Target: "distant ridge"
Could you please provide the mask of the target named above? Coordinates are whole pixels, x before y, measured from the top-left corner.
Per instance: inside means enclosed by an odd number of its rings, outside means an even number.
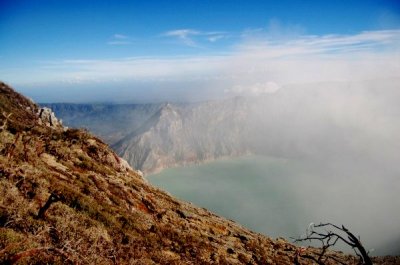
[[[295,157],[312,157],[317,160],[322,157],[333,159],[345,151],[357,157],[360,150],[369,145],[369,141],[355,146],[350,142],[352,138],[365,139],[376,135],[368,135],[371,130],[366,130],[364,121],[372,124],[377,120],[382,122],[387,118],[394,117],[395,113],[400,113],[400,109],[392,107],[386,110],[383,103],[387,101],[389,106],[395,105],[392,101],[400,97],[396,82],[369,81],[356,83],[337,82],[295,85],[284,87],[273,94],[260,95],[256,97],[237,97],[228,99],[184,104],[173,103],[108,105],[100,104],[44,104],[49,107],[70,126],[87,128],[110,144],[114,150],[134,167],[148,173],[153,173],[165,168],[208,161],[224,157],[232,157],[250,153],[288,158]],[[363,121],[356,115],[360,109],[369,114]],[[333,134],[335,144],[331,144],[326,138]],[[377,154],[377,150],[370,150],[372,154]],[[381,141],[385,138],[378,138],[374,141]]]

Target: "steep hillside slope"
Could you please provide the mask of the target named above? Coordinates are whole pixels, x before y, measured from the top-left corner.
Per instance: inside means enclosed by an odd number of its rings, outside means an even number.
[[[0,84],[0,263],[9,264],[215,264],[310,264],[310,260],[302,257],[306,255],[314,256],[321,250],[310,248],[302,250],[282,239],[274,240],[252,232],[236,224],[190,204],[173,198],[164,192],[149,185],[102,141],[84,131],[63,128],[48,111],[41,110],[34,104],[4,84]],[[332,252],[334,259],[356,265],[356,258]]]

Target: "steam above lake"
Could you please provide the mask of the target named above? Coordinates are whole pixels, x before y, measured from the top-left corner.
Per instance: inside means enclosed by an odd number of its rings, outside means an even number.
[[[400,204],[398,198],[400,191],[399,180],[388,181],[382,178],[374,178],[364,174],[371,169],[366,167],[364,173],[361,169],[343,170],[334,166],[330,167],[322,166],[303,159],[286,159],[273,157],[253,156],[246,156],[240,158],[218,161],[196,166],[192,166],[168,169],[158,174],[149,177],[150,182],[170,192],[175,196],[192,202],[240,223],[253,230],[274,237],[297,237],[303,234],[309,223],[330,222],[338,224],[343,224],[356,234],[361,236],[362,241],[367,249],[376,249],[371,254],[376,255],[399,254],[400,226],[400,219],[398,211]]]

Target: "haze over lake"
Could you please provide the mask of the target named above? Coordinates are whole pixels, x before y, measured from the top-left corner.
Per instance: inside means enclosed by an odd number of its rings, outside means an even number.
[[[304,233],[309,223],[330,222],[346,225],[350,230],[359,235],[368,249],[375,249],[372,255],[394,254],[399,252],[398,244],[400,236],[398,232],[400,220],[396,213],[400,206],[396,196],[400,191],[397,185],[392,185],[382,180],[369,178],[365,181],[356,172],[361,173],[360,169],[355,168],[343,170],[333,167],[322,167],[308,160],[257,156],[246,156],[238,158],[221,160],[199,165],[167,169],[158,174],[147,177],[151,183],[168,191],[175,196],[206,208],[218,214],[238,222],[255,231],[274,237],[296,237]]]

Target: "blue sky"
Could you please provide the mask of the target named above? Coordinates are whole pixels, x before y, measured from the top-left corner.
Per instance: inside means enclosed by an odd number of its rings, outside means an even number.
[[[192,80],[221,79],[226,76],[232,61],[244,55],[248,59],[248,51],[258,54],[278,54],[282,56],[304,54],[304,47],[313,54],[339,54],[338,58],[352,49],[374,56],[385,52],[387,56],[398,56],[400,20],[400,5],[398,1],[242,1],[235,0],[227,1],[124,1],[30,0],[1,0],[0,5],[0,78],[36,99],[62,101],[65,93],[59,93],[61,89],[73,91],[79,88],[79,94],[98,89],[102,94],[106,86],[120,87],[121,91],[144,94],[149,90],[156,94],[164,88],[167,95],[168,88],[191,85],[197,89],[212,84],[196,82]],[[247,86],[245,77],[237,85],[231,80],[221,84],[219,91],[226,91],[238,86]],[[283,83],[275,77],[271,80],[259,80],[258,84],[268,82]],[[249,62],[249,68],[261,65],[259,61]],[[73,101],[78,92],[72,93],[66,100]],[[55,96],[47,98],[39,95],[53,92]],[[293,82],[315,80],[289,80]],[[326,41],[331,47],[326,50]],[[146,100],[152,100],[150,95]]]

